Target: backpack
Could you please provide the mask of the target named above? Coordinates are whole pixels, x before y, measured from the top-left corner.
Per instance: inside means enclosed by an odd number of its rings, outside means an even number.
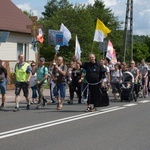
[[[0,73],[1,71],[0,77],[0,81],[4,81],[5,79],[6,77],[7,79],[7,71],[4,67],[0,67]]]
[[[43,68],[43,73],[44,71],[43,75],[45,76],[45,68],[47,68],[45,65]],[[48,77],[44,80],[47,80],[48,82],[49,76],[46,76]]]

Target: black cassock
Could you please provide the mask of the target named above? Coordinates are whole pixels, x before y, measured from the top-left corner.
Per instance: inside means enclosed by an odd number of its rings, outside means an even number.
[[[100,63],[96,62],[97,63],[86,62],[84,64],[83,62],[82,69],[83,67],[86,71],[86,79],[89,84],[89,88],[88,99],[87,103],[89,104],[93,104],[95,108],[96,107],[100,107],[107,106],[109,105],[109,98],[107,92],[105,88],[101,88],[100,84],[99,81],[103,78],[105,78],[105,74],[106,70]],[[99,83],[99,84],[95,84],[98,83]]]

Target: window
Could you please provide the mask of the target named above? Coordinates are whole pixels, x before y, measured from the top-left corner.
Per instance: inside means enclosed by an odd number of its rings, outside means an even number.
[[[17,43],[17,58],[18,60],[18,55],[23,54],[25,58],[24,57],[25,61],[29,60],[29,44],[27,43]]]
[[[17,43],[17,58],[18,56],[18,55],[23,54],[23,43]]]

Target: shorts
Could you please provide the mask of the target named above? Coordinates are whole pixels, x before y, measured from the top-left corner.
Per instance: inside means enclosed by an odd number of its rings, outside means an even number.
[[[6,81],[2,81],[4,82],[0,82],[0,87],[1,93],[2,95],[6,94]]]
[[[23,93],[25,97],[28,97],[29,93],[29,89],[27,88],[29,88],[29,84],[26,82],[16,82],[15,85],[15,92],[16,96],[20,95],[21,88],[23,91]]]
[[[118,93],[116,92],[120,93],[121,91],[120,83],[111,83],[112,93]]]
[[[142,84],[143,86],[147,86],[148,84],[148,75],[146,78],[142,77]]]
[[[54,92],[54,96],[58,96],[60,91],[60,98],[65,98],[66,94],[66,84],[64,83],[59,83],[57,84],[56,85],[53,90]]]

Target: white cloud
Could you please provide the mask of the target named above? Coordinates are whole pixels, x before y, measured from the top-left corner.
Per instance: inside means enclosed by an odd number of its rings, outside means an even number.
[[[150,5],[150,1],[148,0],[133,0],[133,32],[134,34],[145,35],[150,35]],[[109,7],[115,15],[116,16],[118,16],[119,20],[124,22],[125,20],[126,10],[126,6],[127,0],[103,0],[107,8]],[[94,4],[94,0],[88,0],[88,3]],[[123,27],[124,29],[124,26]]]
[[[104,0],[104,2],[107,7],[111,7],[117,5],[117,0],[111,0],[111,3],[110,0]]]
[[[25,11],[29,12],[30,13],[31,12],[34,16],[38,16],[38,11],[33,9],[32,8],[29,3],[25,3],[21,4],[18,4],[17,7],[22,10]]]
[[[146,35],[150,35],[150,1],[148,0],[133,0],[133,33],[135,34]],[[103,1],[107,8],[109,7],[116,17],[117,15],[119,20],[124,22],[125,20],[126,10],[126,6],[127,0],[103,0]],[[32,2],[19,4],[17,5],[20,9],[25,10],[29,12],[31,11],[34,14],[32,15],[41,16],[40,12],[45,10],[41,10],[41,6],[43,5],[43,2],[44,0],[41,1],[41,4],[39,3],[36,5],[36,8],[33,4],[31,8],[31,3]],[[89,3],[94,4],[94,1],[96,0],[76,0],[80,3]],[[75,1],[73,0],[72,0],[73,2]],[[40,8],[37,8],[39,7],[40,5]],[[37,6],[38,4],[38,7]],[[124,26],[123,27],[124,29]]]
[[[117,4],[117,0],[111,0],[111,3],[110,0],[103,0],[106,6],[109,7]],[[88,3],[93,4],[94,4],[94,1],[96,0],[88,0]]]

